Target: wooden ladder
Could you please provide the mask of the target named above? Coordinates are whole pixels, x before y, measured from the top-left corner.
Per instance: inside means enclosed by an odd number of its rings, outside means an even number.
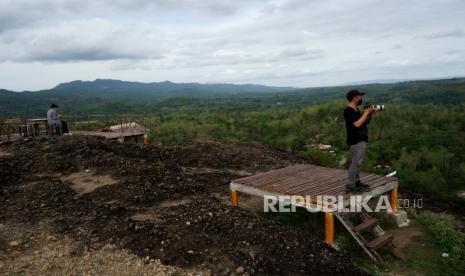
[[[360,212],[349,212],[339,213],[335,212],[334,214],[368,255],[376,262],[383,262],[383,258],[376,251],[386,246],[389,246],[394,254],[402,260],[406,259],[404,254],[393,242],[393,236],[382,229],[375,218],[369,216],[367,212],[364,211]],[[362,235],[369,231],[373,232],[376,237],[372,240],[367,240],[364,235]],[[361,219],[362,223],[355,225],[351,219],[357,217]]]

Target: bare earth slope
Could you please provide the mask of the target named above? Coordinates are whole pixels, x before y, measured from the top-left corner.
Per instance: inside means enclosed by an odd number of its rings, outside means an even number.
[[[35,274],[39,273],[66,274],[94,273],[101,274],[126,274],[129,270],[136,274],[223,274],[298,275],[315,273],[336,274],[364,274],[352,265],[351,261],[323,243],[315,237],[260,218],[245,210],[228,206],[214,195],[226,195],[229,182],[232,178],[309,161],[286,152],[255,144],[206,142],[190,142],[168,149],[152,145],[148,146],[124,144],[92,138],[72,136],[53,140],[33,140],[0,145],[0,273]],[[59,251],[57,257],[47,260],[42,258],[44,250]],[[59,264],[63,258],[69,265]]]

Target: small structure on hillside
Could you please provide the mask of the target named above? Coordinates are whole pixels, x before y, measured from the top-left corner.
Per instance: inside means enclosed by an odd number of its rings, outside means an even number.
[[[332,145],[324,144],[318,144],[318,149],[323,150],[330,150],[332,147]]]
[[[128,142],[130,141],[139,142],[143,139],[147,132],[146,127],[133,122],[130,123],[127,123],[116,125],[109,126],[96,131],[73,131],[73,134],[78,135],[94,136],[99,137],[103,137],[107,139],[112,139],[117,140],[121,142]]]
[[[319,143],[320,144],[312,144],[306,145],[307,148],[312,149],[316,149],[321,150],[328,151],[332,149],[332,145]]]
[[[382,169],[390,169],[392,165],[390,162],[384,161],[385,162],[380,162],[376,164],[375,164],[373,168]]]

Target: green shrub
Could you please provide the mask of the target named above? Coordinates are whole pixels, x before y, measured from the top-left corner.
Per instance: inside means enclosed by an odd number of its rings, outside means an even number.
[[[423,212],[417,216],[417,221],[424,226],[432,243],[436,244],[443,252],[448,254],[448,257],[441,258],[449,270],[443,274],[454,275],[465,275],[465,234],[459,229],[461,228],[459,223],[453,216],[428,212]]]

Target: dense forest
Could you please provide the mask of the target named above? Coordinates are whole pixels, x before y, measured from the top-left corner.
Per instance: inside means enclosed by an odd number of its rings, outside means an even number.
[[[377,112],[369,126],[370,140],[367,156],[364,163],[364,170],[382,173],[397,170],[401,186],[416,191],[434,193],[447,198],[455,197],[457,192],[465,190],[465,78],[429,81],[415,81],[390,84],[379,84],[303,89],[284,92],[254,92],[231,94],[217,93],[217,97],[176,97],[134,98],[122,100],[128,92],[119,91],[113,100],[110,96],[112,91],[101,92],[97,91],[80,93],[67,91],[67,86],[61,86],[59,91],[43,92],[31,92],[24,96],[16,92],[0,92],[1,117],[42,116],[51,101],[60,104],[62,113],[69,115],[141,113],[149,114],[150,139],[168,146],[191,139],[235,140],[264,143],[310,156],[319,163],[329,166],[342,168],[347,167],[350,158],[345,143],[345,131],[342,111],[346,105],[345,92],[355,87],[368,93],[364,100],[376,104],[386,104],[386,110]],[[311,146],[319,143],[332,145],[331,150],[320,150]],[[33,97],[36,93],[41,93],[39,97]],[[144,91],[146,96],[153,92]]]
[[[383,104],[390,103],[398,106],[413,104],[434,104],[453,105],[465,103],[465,78],[424,81],[412,81],[388,84],[369,84],[353,86],[344,86],[298,89],[262,86],[221,84],[216,85],[200,84],[177,84],[168,82],[148,84],[114,81],[97,80],[93,82],[74,82],[59,85],[53,89],[34,92],[15,92],[0,90],[0,118],[43,116],[51,103],[58,103],[65,114],[72,115],[139,113],[157,114],[184,113],[194,114],[205,111],[254,111],[281,110],[292,110],[314,104],[335,100],[344,99],[345,92],[354,88],[369,92],[367,100],[373,103]]]
[[[367,155],[364,164],[364,171],[383,173],[397,170],[401,186],[415,191],[434,193],[446,198],[454,198],[457,192],[465,190],[465,80],[458,80],[365,85],[360,88],[368,92],[365,101],[386,104],[386,110],[376,113],[369,127],[370,141]],[[184,107],[184,112],[160,112],[151,122],[152,140],[168,145],[191,139],[204,139],[252,141],[264,143],[310,156],[319,163],[329,166],[343,168],[348,166],[350,157],[345,142],[345,130],[342,112],[346,104],[344,97],[349,87],[313,89],[313,94],[308,91],[298,91],[284,94],[277,94],[255,99],[255,107],[251,98],[239,99],[197,100],[197,109]],[[310,145],[323,143],[333,146],[330,151],[317,150]]]
[[[364,170],[380,173],[386,173],[397,169],[402,186],[416,191],[436,193],[444,197],[453,197],[456,191],[465,190],[465,110],[463,105],[448,107],[439,105],[425,104],[427,105],[390,106],[384,111],[377,112],[369,126],[370,140],[367,156],[364,163]],[[152,140],[168,145],[191,139],[230,139],[244,141],[254,141],[264,143],[310,156],[319,163],[334,167],[347,167],[349,157],[345,141],[345,129],[342,111],[345,105],[344,101],[338,101],[309,106],[291,111],[282,111],[272,110],[255,112],[253,111],[205,112],[195,115],[174,114],[166,116],[159,116],[152,120],[150,126]],[[311,145],[320,143],[332,145],[331,151],[316,150]]]

